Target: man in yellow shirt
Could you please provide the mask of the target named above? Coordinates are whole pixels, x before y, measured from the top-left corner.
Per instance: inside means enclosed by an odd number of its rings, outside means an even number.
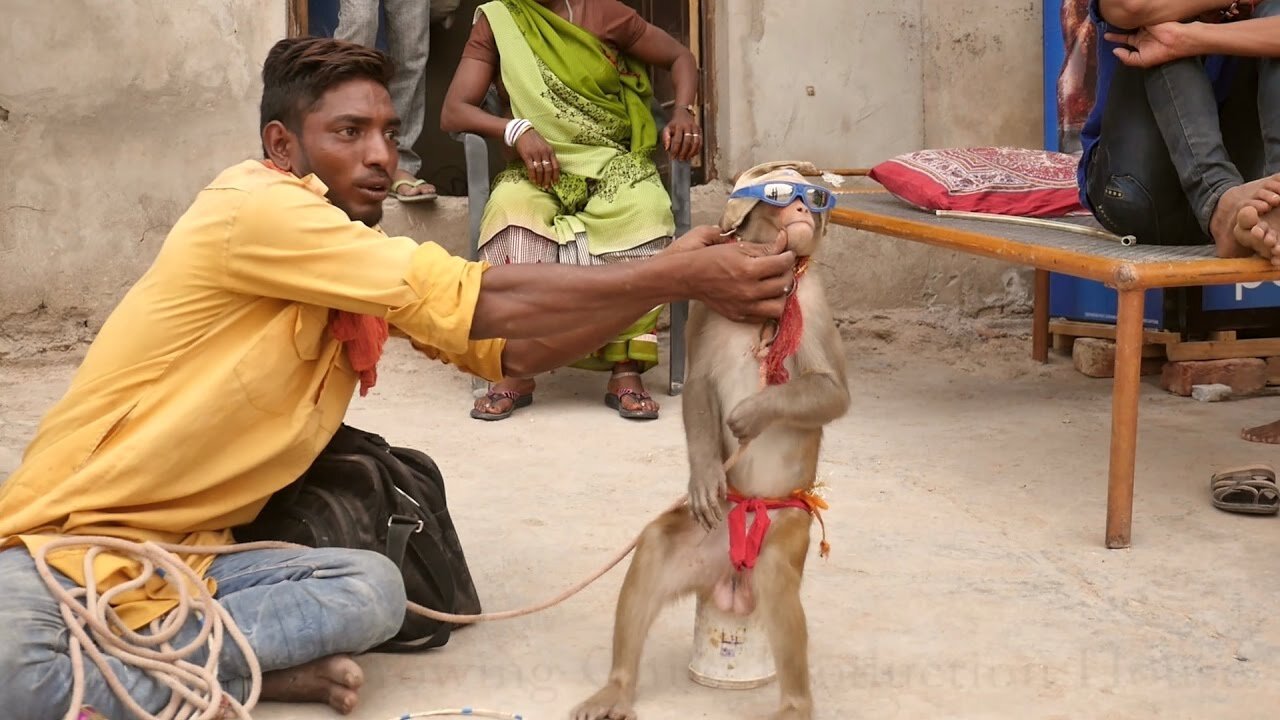
[[[185,545],[194,551],[180,555],[243,630],[264,672],[261,699],[328,703],[345,714],[354,708],[363,674],[350,656],[394,636],[405,616],[405,592],[398,568],[379,553],[346,549],[260,550],[215,556],[197,548],[232,542],[230,529],[253,519],[271,495],[302,475],[339,426],[354,392],[376,383],[376,359],[388,334],[405,336],[422,353],[493,381],[547,371],[586,354],[658,304],[697,298],[727,316],[746,320],[778,317],[792,282],[792,253],[718,243],[715,228],[698,228],[649,261],[597,267],[518,265],[494,267],[452,256],[435,243],[385,235],[377,226],[395,169],[397,119],[386,87],[393,69],[378,51],[326,38],[280,40],[264,61],[261,133],[265,158],[234,164],[211,182],[176,223],[153,263],[107,319],[66,393],[43,420],[18,469],[0,487],[0,709],[12,720],[55,720],[73,710],[69,637],[56,600],[36,569],[43,547],[53,539],[87,535]],[[86,546],[57,548],[45,558],[62,588],[77,588],[92,579],[100,593],[144,574],[137,560],[104,551],[85,569]],[[111,600],[122,624],[143,632],[178,605],[178,591],[158,575]],[[138,706],[156,714],[170,701],[171,690],[146,672],[111,660],[109,665]],[[227,696],[243,703],[249,693],[251,666],[228,637],[219,656],[219,684]],[[123,720],[129,712],[96,665],[86,662],[83,703],[113,720]],[[174,643],[183,645],[199,628],[191,617]]]

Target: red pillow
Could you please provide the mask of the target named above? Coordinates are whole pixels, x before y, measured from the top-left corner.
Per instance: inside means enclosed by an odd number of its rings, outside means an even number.
[[[1077,180],[1077,156],[1050,151],[1005,147],[931,149],[904,154],[878,164],[869,175],[897,197],[926,210],[954,210],[1034,217],[1057,217],[1087,212],[1080,202]]]

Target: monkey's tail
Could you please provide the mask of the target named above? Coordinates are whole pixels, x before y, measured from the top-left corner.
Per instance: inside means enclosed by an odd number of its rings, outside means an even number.
[[[639,534],[600,568],[586,578],[552,598],[528,607],[504,611],[466,615],[447,613],[431,609],[410,601],[406,604],[410,612],[444,622],[459,624],[467,624],[513,618],[536,613],[554,606],[566,600],[587,587],[608,572],[629,555],[639,542]],[[744,441],[725,462],[723,467],[726,474],[739,461],[747,446],[749,441]],[[687,504],[688,495],[684,494],[659,514],[664,514]]]

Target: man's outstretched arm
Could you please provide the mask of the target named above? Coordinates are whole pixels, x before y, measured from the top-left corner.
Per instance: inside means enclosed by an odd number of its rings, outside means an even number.
[[[586,268],[545,265],[502,265],[485,271],[472,323],[471,338],[504,337],[508,339],[502,356],[504,373],[510,376],[528,376],[559,367],[594,350],[654,307],[679,300],[697,299],[729,317],[751,320],[780,317],[787,290],[793,281],[794,254],[780,251],[786,246],[783,234],[774,246],[714,245],[719,233],[715,227],[696,228],[663,253],[649,260]]]

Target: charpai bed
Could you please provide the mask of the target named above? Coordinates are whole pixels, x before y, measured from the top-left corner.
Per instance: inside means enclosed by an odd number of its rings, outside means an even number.
[[[1280,273],[1262,258],[1216,259],[1211,246],[1176,247],[1136,244],[1127,246],[1115,239],[1106,239],[1063,229],[1027,226],[986,219],[947,217],[914,206],[875,186],[837,191],[839,203],[831,212],[830,223],[1035,268],[1034,317],[1032,357],[1039,362],[1047,362],[1049,338],[1049,275],[1050,271],[1101,282],[1117,290],[1116,362],[1112,393],[1112,421],[1105,533],[1106,548],[1128,548],[1131,543],[1132,513],[1145,294],[1146,289],[1280,280]],[[1053,219],[1081,228],[1100,229],[1091,217],[1073,216]]]

